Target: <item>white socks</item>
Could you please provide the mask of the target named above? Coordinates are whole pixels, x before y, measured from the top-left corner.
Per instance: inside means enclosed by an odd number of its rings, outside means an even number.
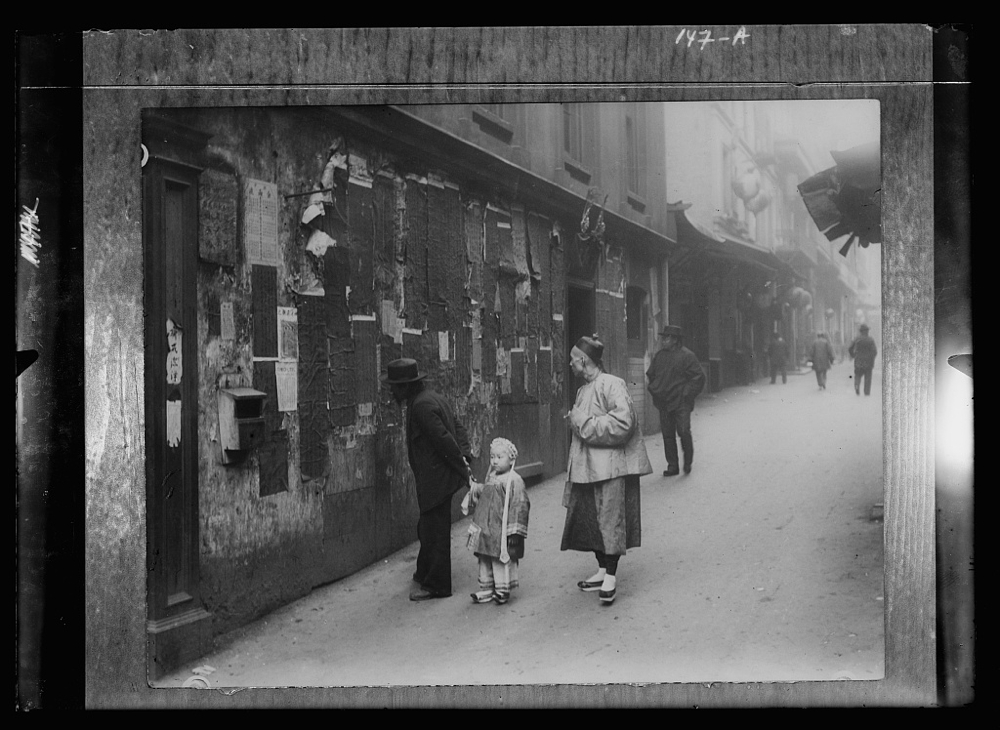
[[[606,568],[599,568],[597,572],[585,581],[589,583],[594,583],[599,581],[606,580]]]
[[[601,590],[605,592],[609,592],[615,590],[616,582],[616,576],[612,575],[605,574],[603,578],[603,582]]]

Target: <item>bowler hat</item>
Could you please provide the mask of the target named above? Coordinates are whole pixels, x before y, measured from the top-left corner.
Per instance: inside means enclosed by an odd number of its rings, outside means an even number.
[[[409,358],[401,358],[396,360],[389,362],[387,366],[387,375],[382,377],[383,382],[389,384],[397,384],[413,382],[426,378],[426,374],[418,371],[418,364],[416,360]]]
[[[680,326],[672,325],[666,325],[660,333],[660,336],[669,336],[682,337],[682,330]]]
[[[863,324],[859,326],[860,331],[865,332],[869,331],[869,326],[865,324]]]

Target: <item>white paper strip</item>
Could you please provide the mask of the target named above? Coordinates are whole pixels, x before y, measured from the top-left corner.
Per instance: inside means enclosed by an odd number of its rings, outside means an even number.
[[[285,361],[297,361],[298,357],[297,324],[297,310],[293,307],[277,307],[278,345],[279,359]]]
[[[220,335],[222,340],[235,340],[234,308],[233,302],[222,302],[220,305]]]
[[[282,412],[297,411],[297,363],[291,362],[277,362],[275,366],[275,373],[278,410]]]
[[[181,424],[182,402],[179,400],[168,400],[166,403],[166,433],[167,443],[169,447],[175,448],[180,445],[181,435]]]

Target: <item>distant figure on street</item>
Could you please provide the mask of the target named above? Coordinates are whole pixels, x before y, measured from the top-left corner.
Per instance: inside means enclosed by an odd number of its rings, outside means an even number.
[[[682,345],[682,331],[679,326],[667,325],[660,334],[664,346],[655,356],[647,372],[648,388],[659,414],[664,450],[668,468],[663,472],[664,477],[680,474],[677,443],[679,437],[684,457],[684,473],[691,473],[694,453],[691,425],[691,415],[697,395],[702,391],[706,378],[700,363],[694,353]]]
[[[519,585],[518,571],[519,561],[524,555],[524,542],[527,536],[530,504],[523,480],[513,469],[518,453],[515,444],[504,438],[495,438],[490,446],[490,467],[485,483],[474,483],[469,493],[469,507],[475,509],[469,529],[467,546],[479,559],[479,591],[472,594],[473,602],[481,604],[491,602],[503,604],[508,601],[512,590]]]
[[[450,596],[452,592],[451,565],[451,498],[460,489],[468,485],[471,475],[471,450],[466,431],[447,400],[424,384],[425,373],[419,372],[417,362],[407,357],[389,362],[383,382],[389,385],[396,402],[407,406],[406,419],[408,459],[415,478],[418,507],[420,512],[417,529],[420,546],[413,578],[422,588],[410,593],[410,600],[417,601]]]
[[[572,434],[563,504],[567,509],[561,549],[594,552],[599,567],[596,573],[576,584],[583,591],[597,591],[602,604],[611,604],[616,598],[616,577],[619,560],[628,549],[641,545],[640,477],[652,471],[633,404],[625,380],[604,372],[602,360],[604,345],[595,336],[580,338],[570,352],[570,363],[574,374],[585,382],[578,389],[574,406],[565,416]]]
[[[864,392],[865,396],[870,396],[872,372],[877,351],[876,343],[873,338],[869,336],[869,328],[866,323],[859,326],[859,334],[852,342],[849,348],[849,354],[854,360],[855,393],[860,395],[861,381],[864,380]]]
[[[788,351],[787,344],[778,332],[774,332],[768,350],[771,384],[775,384],[778,373],[781,373],[783,385],[787,383],[787,373],[786,366]]]
[[[834,353],[831,344],[824,333],[818,333],[809,351],[809,358],[812,363],[812,367],[815,372],[818,385],[821,390],[826,390],[827,372],[832,366],[834,361]]]

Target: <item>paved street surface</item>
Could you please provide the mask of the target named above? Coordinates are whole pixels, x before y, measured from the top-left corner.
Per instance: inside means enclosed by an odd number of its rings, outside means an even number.
[[[850,361],[832,368],[826,392],[819,390],[811,370],[789,375],[788,384],[758,383],[701,396],[693,416],[696,455],[693,473],[667,479],[660,435],[645,438],[655,473],[642,479],[642,547],[630,551],[619,566],[617,599],[611,606],[600,605],[596,593],[581,593],[575,584],[597,568],[593,555],[559,550],[564,514],[561,476],[530,487],[531,513],[520,587],[507,605],[474,605],[468,595],[477,588],[477,560],[464,546],[468,519],[455,523],[452,540],[454,596],[415,604],[408,600],[417,547],[416,543],[343,580],[331,584],[217,641],[217,650],[165,678],[158,686],[180,686],[205,664],[214,669],[205,678],[212,687],[244,687],[776,681],[882,678],[884,669],[882,522],[871,518],[874,505],[882,502],[881,373],[876,369],[871,397],[855,396]]]

